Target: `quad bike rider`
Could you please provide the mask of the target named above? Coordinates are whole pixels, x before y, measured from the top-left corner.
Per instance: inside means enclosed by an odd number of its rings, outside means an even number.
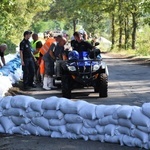
[[[99,97],[107,97],[108,93],[108,72],[107,65],[103,62],[100,54],[100,50],[96,49],[94,48],[96,47],[92,47],[92,50],[86,49],[84,50],[86,51],[78,51],[74,50],[68,53],[68,61],[65,61],[61,66],[61,76],[62,92],[62,96],[67,98],[71,98],[71,90],[78,88],[91,87],[93,86],[94,88],[94,92],[98,92],[99,93]],[[72,44],[76,44],[78,43],[74,43]]]

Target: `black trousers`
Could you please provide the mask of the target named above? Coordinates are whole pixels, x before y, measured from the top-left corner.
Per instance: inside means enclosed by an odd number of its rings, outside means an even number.
[[[24,59],[24,64],[26,65],[22,66],[23,74],[23,85],[25,86],[32,85],[33,84],[35,71],[34,62],[33,58],[28,58]]]

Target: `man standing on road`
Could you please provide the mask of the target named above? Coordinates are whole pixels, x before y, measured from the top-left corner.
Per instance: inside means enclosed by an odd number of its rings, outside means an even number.
[[[29,39],[31,36],[32,32],[30,31],[25,31],[23,35],[24,35],[24,39],[20,42],[20,52],[21,62],[23,73],[23,85],[25,90],[28,89],[28,86],[34,88],[36,87],[33,82],[34,80],[34,71],[35,73],[34,62],[33,55],[31,49],[32,49],[31,46]]]
[[[4,66],[5,64],[5,62],[4,53],[7,48],[7,45],[5,44],[1,44],[0,47],[0,54],[1,60],[3,64]],[[0,62],[0,67],[1,69],[2,65]]]
[[[50,88],[55,88],[53,84],[54,67],[54,61],[55,63],[56,59],[63,60],[64,50],[64,46],[66,43],[66,39],[60,35],[59,34],[56,38],[56,42],[53,43],[50,47],[48,51],[43,57],[43,59],[45,63],[45,71],[43,83],[43,89],[48,90],[52,89]]]
[[[37,33],[33,33],[32,36],[33,41],[32,39],[31,44],[32,47],[35,60],[35,81],[37,82],[41,82],[40,72],[39,67],[40,57],[41,57],[40,53],[40,49],[42,46],[42,42],[40,41]]]

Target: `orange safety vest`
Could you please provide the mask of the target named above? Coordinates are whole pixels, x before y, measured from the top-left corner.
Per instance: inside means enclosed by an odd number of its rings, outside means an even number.
[[[47,40],[41,48],[40,51],[40,52],[43,56],[48,50],[52,43],[56,41],[54,38],[48,38]]]
[[[40,71],[40,75],[44,75],[45,69],[45,64],[43,59],[41,59],[39,66],[40,70],[39,68]]]

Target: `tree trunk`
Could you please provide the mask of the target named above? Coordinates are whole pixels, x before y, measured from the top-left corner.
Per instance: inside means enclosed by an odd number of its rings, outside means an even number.
[[[135,49],[136,37],[137,21],[136,23],[136,14],[134,13],[132,13],[132,19],[133,23],[132,28],[132,49]]]
[[[122,46],[122,32],[123,30],[122,25],[122,21],[120,19],[119,24],[120,27],[119,32],[119,48],[123,47]]]
[[[112,15],[112,47],[110,48],[113,48],[115,41],[115,19],[113,18],[115,18],[113,13]]]
[[[73,32],[74,30],[73,34],[76,30],[76,21],[77,20],[73,19]]]
[[[125,26],[124,30],[125,34],[125,41],[124,46],[125,44],[125,49],[129,48],[128,47],[129,35],[129,19],[127,15],[125,21]]]
[[[122,24],[123,20],[122,22],[123,18],[122,20],[123,17],[121,12],[122,8],[121,0],[119,0],[119,13],[120,11],[119,16],[119,50],[122,46],[122,35],[123,27],[122,29],[123,23]]]

